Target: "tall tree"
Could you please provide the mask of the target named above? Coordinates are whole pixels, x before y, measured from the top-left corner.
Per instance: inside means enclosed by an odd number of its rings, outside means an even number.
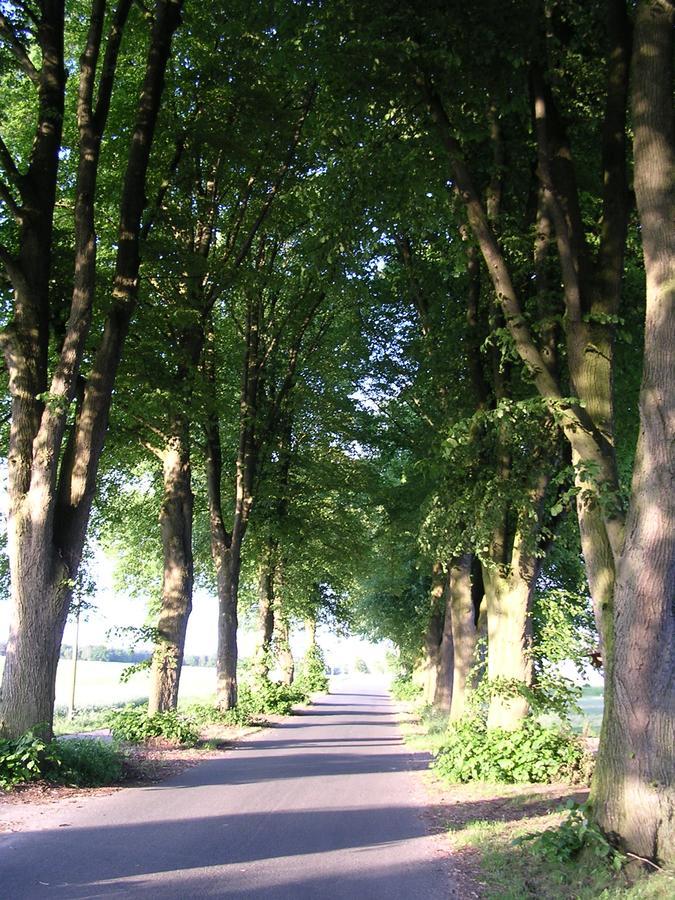
[[[79,377],[91,323],[97,284],[95,209],[101,145],[106,128],[121,45],[131,2],[122,0],[109,17],[107,41],[103,42],[106,8],[105,0],[94,0],[80,62],[77,104],[78,165],[75,193],[74,243],[75,256],[70,313],[64,332],[56,337],[56,356],[50,361],[50,326],[57,301],[51,290],[53,220],[60,168],[61,144],[66,84],[63,43],[66,18],[64,3],[58,0],[29,11],[41,57],[40,69],[33,66],[19,27],[3,12],[0,28],[24,72],[37,88],[37,127],[26,172],[22,172],[4,141],[0,142],[0,158],[9,184],[3,182],[2,197],[17,222],[16,251],[2,246],[1,257],[14,290],[13,319],[1,334],[13,401],[9,456],[9,539],[12,586],[12,618],[0,705],[0,723],[7,734],[16,735],[36,726],[50,734],[53,713],[55,677],[61,639],[82,554],[119,361],[138,296],[139,252],[147,173],[173,35],[180,21],[182,0],[158,0],[154,9],[143,80],[131,135],[119,205],[119,226],[110,306],[91,368],[83,382]]]
[[[647,300],[643,371],[640,395],[640,427],[624,543],[618,561],[614,608],[614,655],[606,675],[605,714],[592,795],[597,819],[604,830],[634,854],[664,862],[675,859],[675,798],[673,750],[675,746],[675,540],[675,388],[672,363],[675,344],[675,190],[675,134],[672,109],[674,5],[668,0],[643,0],[638,5],[635,22],[631,98],[634,132],[635,186],[645,264]]]

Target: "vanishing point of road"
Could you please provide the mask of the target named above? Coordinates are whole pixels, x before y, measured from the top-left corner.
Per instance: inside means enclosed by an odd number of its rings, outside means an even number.
[[[259,898],[263,900],[446,900],[453,895],[441,840],[428,832],[424,814],[424,790],[415,771],[425,762],[407,751],[400,734],[393,705],[384,690],[350,683],[341,686],[298,715],[241,741],[221,757],[209,759],[157,785],[124,789],[66,807],[55,804],[38,830],[0,835],[0,896],[5,900],[56,898],[160,898],[164,900],[225,897]]]

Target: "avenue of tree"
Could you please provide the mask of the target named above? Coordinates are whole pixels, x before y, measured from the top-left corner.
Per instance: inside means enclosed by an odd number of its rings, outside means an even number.
[[[152,656],[150,712],[176,708],[192,595],[198,584],[212,591],[218,641],[216,703],[225,710],[237,705],[239,617],[254,617],[260,634],[255,672],[267,678],[275,656],[284,681],[293,680],[290,627],[344,626],[397,643],[402,662],[423,672],[428,700],[458,723],[477,684],[489,687],[488,729],[519,729],[560,661],[593,658],[605,675],[604,718],[592,790],[594,820],[621,848],[660,864],[675,856],[675,365],[675,133],[672,122],[674,4],[669,0],[489,0],[480,4],[271,0],[214,2],[206,15],[190,0],[0,0],[0,302],[2,318],[2,435],[7,478],[6,563],[11,619],[0,699],[0,733],[52,730],[56,670],[67,617],[81,604],[92,548],[103,547],[114,561],[120,589],[150,601]]]

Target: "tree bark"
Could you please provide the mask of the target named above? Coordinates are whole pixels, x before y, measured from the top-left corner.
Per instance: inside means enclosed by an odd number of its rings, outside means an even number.
[[[187,625],[192,608],[193,576],[192,532],[193,500],[191,481],[189,435],[189,421],[184,417],[179,417],[174,424],[174,435],[165,451],[163,465],[164,495],[160,519],[164,566],[162,588],[161,612],[158,624],[159,640],[153,654],[148,714],[176,708],[177,704]]]
[[[496,690],[491,694],[488,716],[488,729],[499,728],[506,730],[516,730],[528,714],[529,706],[527,699],[519,690],[519,686],[528,687],[532,681],[532,635],[531,612],[540,564],[537,554],[543,515],[543,501],[548,479],[542,474],[535,485],[528,492],[530,507],[521,511],[510,549],[502,537],[492,548],[490,562],[482,567],[487,606],[488,645],[487,672],[489,681],[494,682]]]
[[[635,21],[631,98],[634,127],[635,190],[640,218],[647,287],[644,365],[640,396],[640,427],[624,546],[618,565],[614,605],[614,655],[608,672],[602,733],[592,793],[595,816],[602,829],[627,851],[664,864],[675,860],[675,628],[675,489],[675,386],[673,380],[673,349],[675,345],[675,238],[672,225],[675,220],[675,137],[672,114],[673,44],[674,7],[670,0],[640,0]]]
[[[429,618],[424,637],[424,654],[418,674],[423,688],[423,700],[425,704],[433,704],[436,688],[440,656],[440,648],[443,632],[443,623],[441,605],[441,601],[443,593],[444,577],[441,564],[435,564],[433,568]]]
[[[477,639],[477,614],[471,580],[472,557],[468,554],[457,560],[451,570],[450,603],[450,613],[454,653],[454,665],[450,714],[450,722],[459,721],[465,714],[470,674],[473,666]]]
[[[444,617],[442,634],[439,648],[438,669],[433,702],[434,711],[448,716],[451,708],[454,686],[454,656],[452,606],[453,595],[457,592],[463,569],[462,560],[451,560],[444,588]]]
[[[275,621],[274,594],[274,570],[272,562],[273,551],[269,550],[263,556],[259,567],[258,588],[258,640],[255,663],[256,673],[264,678],[269,678],[270,660],[273,642]]]

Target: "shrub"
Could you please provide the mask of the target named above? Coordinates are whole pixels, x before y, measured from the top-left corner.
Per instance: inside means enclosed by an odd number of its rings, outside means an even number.
[[[590,777],[591,759],[578,737],[567,731],[542,726],[534,719],[526,719],[522,727],[514,731],[496,729],[488,731],[480,719],[472,718],[452,725],[433,765],[437,773],[449,781],[457,783],[480,781],[499,783],[548,783],[561,780],[574,782],[585,781]]]
[[[248,685],[240,685],[239,689],[238,706],[254,715],[269,714],[287,715],[291,712],[293,705],[307,700],[307,694],[302,685],[286,685],[263,678],[256,678]]]
[[[52,746],[29,732],[18,739],[12,740],[0,740],[0,789],[9,790],[18,784],[42,778],[45,767],[50,765],[54,762]]]
[[[109,742],[87,738],[57,741],[53,743],[54,763],[49,766],[45,772],[45,777],[63,783],[95,787],[113,783],[119,781],[123,773],[123,758],[117,749]]]
[[[254,714],[242,703],[240,697],[240,701],[233,709],[222,711],[216,705],[195,703],[184,708],[183,713],[188,718],[197,726],[218,725],[230,726],[251,724],[255,718]]]
[[[531,842],[534,851],[554,862],[563,863],[572,863],[583,850],[617,870],[621,869],[627,858],[610,843],[597,824],[592,821],[590,816],[591,808],[589,803],[578,804],[571,800],[563,807],[570,812],[568,816],[559,826],[539,833],[529,834],[517,839],[516,844]]]
[[[98,786],[118,781],[122,774],[122,757],[110,743],[90,739],[46,742],[29,732],[18,739],[0,741],[0,789],[9,790],[20,784],[41,779],[80,786]]]
[[[108,720],[112,732],[115,737],[133,743],[143,743],[153,738],[162,738],[179,744],[194,745],[198,739],[199,735],[195,723],[188,717],[174,710],[170,710],[149,715],[146,709],[130,706],[118,712],[111,713]]]
[[[308,650],[302,662],[300,674],[294,684],[308,695],[317,692],[325,692],[328,690],[329,682],[326,672],[326,666],[324,657],[320,647],[316,644],[312,644]]]
[[[423,689],[421,685],[414,683],[410,675],[400,674],[393,679],[390,686],[390,692],[395,700],[404,701],[414,700],[421,696]]]

